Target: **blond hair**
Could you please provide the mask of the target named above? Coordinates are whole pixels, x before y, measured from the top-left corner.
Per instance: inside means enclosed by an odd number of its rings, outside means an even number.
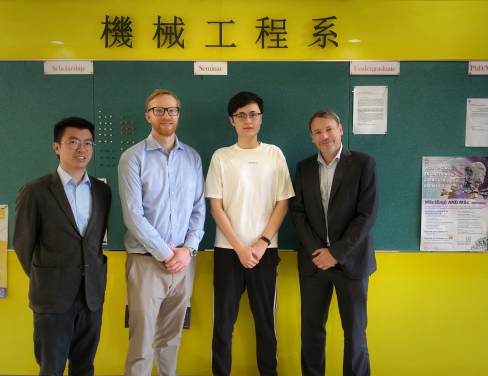
[[[150,95],[146,101],[146,112],[147,112],[149,105],[149,104],[152,100],[158,96],[163,95],[171,95],[176,101],[179,108],[181,105],[179,100],[175,94],[169,91],[162,89],[157,89]]]

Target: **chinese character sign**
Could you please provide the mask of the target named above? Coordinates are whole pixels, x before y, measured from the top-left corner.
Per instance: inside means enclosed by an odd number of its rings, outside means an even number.
[[[116,16],[111,22],[110,18],[107,14],[104,22],[101,23],[105,26],[104,27],[103,33],[100,39],[104,39],[105,43],[105,48],[109,48],[115,45],[118,47],[126,46],[127,47],[132,48],[132,27],[131,29],[132,22],[129,17],[120,17]]]
[[[336,26],[331,20],[337,20],[336,16],[311,19],[314,23],[312,37],[314,41],[308,45],[309,41],[304,40],[301,45],[289,45],[287,38],[287,18],[274,19],[267,16],[256,20],[257,25],[248,23],[245,27],[251,31],[257,29],[257,39],[253,42],[260,45],[261,49],[286,49],[296,47],[317,46],[324,49],[330,46],[334,48],[338,47],[337,34],[332,28]],[[204,21],[190,25],[186,25],[182,18],[175,15],[172,20],[165,21],[159,14],[156,22],[152,24],[156,29],[151,40],[156,41],[156,48],[170,48],[174,47],[185,48],[185,41],[182,36],[185,28],[193,28],[194,31],[199,29]],[[132,21],[129,16],[118,16],[112,17],[106,14],[105,19],[102,23],[103,29],[100,39],[104,41],[105,48],[118,47],[133,48],[133,37]],[[208,48],[236,48],[236,44],[231,42],[232,34],[236,30],[231,27],[237,23],[233,20],[227,21],[205,21],[210,25],[216,25],[218,34],[218,44],[204,44]],[[229,35],[224,36],[224,30]]]
[[[319,19],[313,19],[313,21],[320,21],[319,25],[314,26],[314,30],[319,30],[312,35],[318,38],[312,43],[309,46],[319,43],[318,46],[323,49],[326,45],[326,41],[330,42],[336,47],[338,47],[338,43],[334,40],[330,39],[330,37],[337,38],[337,34],[332,30],[328,30],[336,25],[332,23],[324,25],[328,21],[337,18],[334,16],[330,17]]]
[[[158,16],[158,22],[152,25],[157,26],[156,32],[153,38],[157,40],[157,47],[160,48],[168,42],[167,48],[172,48],[176,43],[179,47],[184,48],[184,39],[181,39],[184,29],[180,26],[184,26],[183,20],[181,18],[174,16],[173,23],[167,23],[161,22],[161,16]],[[161,38],[164,37],[164,39]]]

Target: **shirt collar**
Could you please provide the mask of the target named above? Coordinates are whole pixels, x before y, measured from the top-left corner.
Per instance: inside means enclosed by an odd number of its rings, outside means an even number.
[[[156,140],[152,134],[152,131],[148,137],[147,136],[146,143],[146,150],[152,150],[163,149]],[[175,143],[176,145],[174,149],[183,149],[183,144],[180,143],[177,136],[175,134]]]
[[[72,180],[76,187],[76,182],[74,178],[72,177],[59,165],[57,171],[63,186],[64,187]],[[87,183],[91,188],[91,183],[85,169],[85,173],[80,185],[83,184]]]
[[[341,145],[339,149],[334,158],[329,166],[334,162],[334,160],[340,161],[340,157],[343,147],[342,142]],[[323,164],[321,165],[327,166],[327,165],[324,160],[322,156],[320,150],[318,153],[318,157],[317,159],[318,163]]]

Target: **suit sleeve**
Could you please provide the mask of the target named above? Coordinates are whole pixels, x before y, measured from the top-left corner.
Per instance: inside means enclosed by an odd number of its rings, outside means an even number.
[[[28,186],[23,186],[19,191],[16,201],[13,235],[12,242],[15,251],[22,267],[26,274],[30,277],[31,267],[34,250],[38,240],[38,234],[40,227],[40,216],[35,195]]]
[[[356,215],[346,228],[340,239],[328,248],[333,257],[340,263],[344,263],[348,256],[358,248],[372,228],[375,222],[377,215],[379,203],[379,196],[377,175],[375,159],[370,156],[365,162],[361,172],[360,181],[360,189],[356,213]]]
[[[290,199],[290,214],[296,231],[300,241],[309,255],[312,257],[312,253],[316,250],[325,247],[325,245],[322,240],[313,229],[310,223],[306,213],[304,201],[304,188],[302,172],[299,162],[296,169],[295,182],[294,184],[295,196]]]

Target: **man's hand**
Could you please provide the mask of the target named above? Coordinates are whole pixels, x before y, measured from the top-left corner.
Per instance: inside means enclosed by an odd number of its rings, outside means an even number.
[[[177,248],[172,246],[169,243],[168,246],[173,252],[173,256],[170,256],[164,260],[167,270],[173,274],[176,274],[182,271],[187,267],[191,260],[190,250],[186,247]]]
[[[334,266],[337,264],[337,260],[331,255],[328,249],[329,248],[320,248],[322,249],[318,249],[311,255],[316,257],[311,259],[315,265],[320,269],[325,270]]]
[[[260,239],[257,243],[252,246],[252,247],[257,253],[256,260],[260,260],[264,254],[268,246],[267,242],[263,241],[265,240]]]
[[[259,260],[260,256],[259,256],[257,251],[252,247],[242,245],[238,248],[234,249],[237,254],[242,265],[246,268],[252,268],[259,263]]]

